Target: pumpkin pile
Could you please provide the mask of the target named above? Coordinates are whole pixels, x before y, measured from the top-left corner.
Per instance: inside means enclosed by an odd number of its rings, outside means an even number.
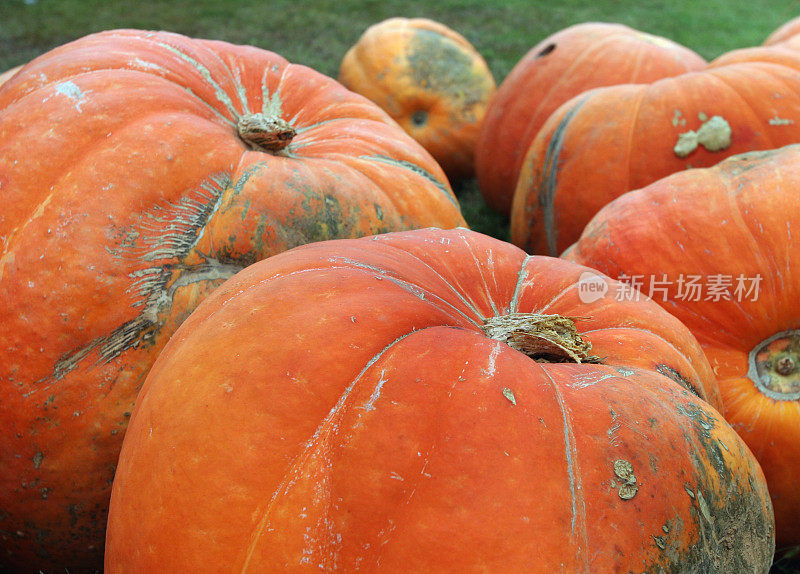
[[[121,444],[140,386],[171,334],[205,296],[238,271],[256,261],[303,243],[432,226],[447,228],[466,225],[446,177],[432,157],[376,105],[321,74],[263,50],[171,34],[122,30],[95,34],[56,49],[31,62],[0,89],[0,185],[5,203],[0,218],[2,253],[0,260],[0,380],[5,382],[0,399],[0,526],[4,565],[87,572],[100,569],[110,489]]]
[[[617,24],[583,23],[544,38],[527,53],[498,88],[484,58],[463,35],[432,19],[397,17],[370,26],[341,60],[338,81],[267,50],[163,32],[112,29],[65,44],[0,77],[0,454],[0,571],[206,572],[368,571],[768,572],[777,546],[800,545],[800,499],[793,479],[800,457],[800,277],[794,270],[800,243],[800,24],[791,20],[759,47],[742,48],[708,62],[687,47]],[[475,177],[487,206],[509,216],[512,244],[468,229],[451,183]]]

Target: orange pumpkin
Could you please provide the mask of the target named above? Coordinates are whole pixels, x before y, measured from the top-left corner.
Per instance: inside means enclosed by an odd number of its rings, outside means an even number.
[[[561,104],[591,88],[628,83],[650,83],[662,78],[705,68],[705,60],[693,51],[664,38],[644,33],[620,24],[590,22],[571,26],[546,38],[530,50],[503,81],[489,106],[477,140],[475,153],[476,173],[481,191],[488,206],[507,215],[511,209],[513,194],[526,150],[546,120]]]
[[[767,571],[774,550],[772,510],[760,470],[748,449],[705,398],[718,405],[714,378],[699,346],[679,321],[649,301],[581,300],[580,281],[589,269],[547,257],[529,257],[511,245],[467,230],[428,230],[306,245],[255,264],[236,275],[203,302],[174,335],[148,375],[126,436],[113,488],[107,543],[106,572],[280,571],[501,572],[560,571],[570,572],[677,571],[691,564],[699,571]]]
[[[677,171],[714,165],[726,157],[749,151],[774,148],[800,141],[800,71],[787,66],[764,62],[747,62],[711,67],[704,71],[661,80],[649,85],[621,85],[595,89],[569,101],[550,117],[528,150],[516,188],[511,219],[511,240],[531,253],[558,254],[575,242],[590,219],[606,204],[627,191],[639,188]]]
[[[345,55],[340,66],[339,80],[348,88],[369,98],[386,111],[416,140],[429,151],[452,180],[473,176],[474,171],[474,148],[479,126],[496,85],[492,74],[483,58],[463,36],[443,24],[424,18],[398,18],[389,19],[369,27]]]
[[[0,569],[88,572],[100,567],[110,488],[120,445],[137,392],[155,357],[174,330],[202,298],[239,269],[259,259],[305,242],[417,227],[465,225],[441,167],[378,107],[317,72],[260,49],[191,39],[175,34],[126,30],[93,35],[56,49],[32,62],[0,89],[0,194],[0,325],[0,430]]]
[[[796,266],[800,242],[797,191],[800,186],[800,147],[796,145],[773,151],[746,154],[725,160],[715,167],[678,173],[615,200],[597,214],[566,258],[594,267],[614,277],[638,277],[643,290],[680,319],[696,334],[719,379],[726,417],[756,455],[766,475],[775,510],[778,543],[800,545],[800,494],[796,486],[800,461],[800,278]]]

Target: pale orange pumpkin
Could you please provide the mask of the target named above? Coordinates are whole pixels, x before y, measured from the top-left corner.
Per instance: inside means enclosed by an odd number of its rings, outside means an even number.
[[[339,79],[346,87],[369,98],[386,111],[416,140],[431,153],[452,180],[470,177],[474,172],[474,147],[480,125],[496,86],[491,72],[483,58],[467,39],[444,24],[425,18],[398,18],[389,19],[369,27],[345,55],[340,66]]]

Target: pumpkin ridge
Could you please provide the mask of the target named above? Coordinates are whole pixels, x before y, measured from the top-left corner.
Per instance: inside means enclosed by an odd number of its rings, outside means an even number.
[[[195,69],[214,90],[217,99],[228,111],[232,118],[238,118],[241,114],[233,104],[233,101],[227,93],[222,87],[213,77],[209,69],[200,62],[196,60],[176,47],[162,42],[156,42],[157,45],[162,47],[176,55]]]
[[[712,68],[708,70],[708,77],[712,78],[719,84],[724,85],[728,92],[736,97],[742,103],[742,107],[746,109],[751,119],[743,125],[756,125],[760,128],[759,132],[765,133],[769,141],[766,147],[770,149],[777,147],[769,135],[769,130],[764,130],[763,127],[769,121],[758,117],[749,101],[743,97],[739,91],[733,88],[728,80],[724,77],[725,65],[718,68]],[[773,80],[777,80],[800,96],[800,92],[790,85],[777,75],[770,74],[769,78]],[[773,64],[758,62],[756,67],[760,70],[761,66],[778,66],[777,64]],[[739,66],[739,64],[730,64],[730,66]],[[788,68],[785,66],[779,66],[782,68]]]
[[[37,215],[43,211],[56,195],[56,191],[52,191],[43,201],[39,202],[31,212],[32,216],[24,218],[23,225],[10,231],[7,235],[4,242],[4,250],[0,258],[0,279],[2,279],[6,259],[12,252],[11,246],[15,237],[30,224],[37,219]],[[89,158],[100,146],[107,144],[108,138],[98,131],[94,140],[81,148],[80,153],[70,159],[70,164],[89,162]],[[52,189],[57,187],[62,180],[71,174],[67,171],[59,171],[55,178],[47,182],[43,182],[40,189]],[[135,124],[146,123],[153,117],[149,116],[134,118],[132,122],[116,126],[119,133],[132,129]],[[160,116],[163,112],[154,111],[152,116]],[[49,89],[54,84],[46,84]]]
[[[763,246],[757,238],[754,232],[747,223],[742,210],[742,205],[739,199],[740,197],[739,190],[732,187],[732,178],[726,177],[723,180],[728,190],[728,196],[731,203],[736,208],[733,214],[741,224],[740,227],[745,230],[752,240],[752,244],[756,248],[750,252],[755,252],[764,264],[763,269],[774,269],[779,278],[783,281],[779,266],[765,254]],[[769,161],[772,174],[776,181],[783,182],[782,170],[782,165],[776,165],[774,161]],[[737,181],[741,181],[742,177],[738,172],[735,176]],[[769,152],[762,152],[764,156],[768,157]],[[753,219],[754,226],[757,222]]]
[[[472,261],[474,264],[483,285],[484,291],[491,307],[491,311],[494,316],[497,316],[501,314],[497,305],[491,295],[493,291],[490,289],[484,274],[484,266],[475,254],[474,245],[465,240],[465,244],[472,255]],[[493,253],[490,247],[487,251],[487,262],[492,269],[492,275],[496,286],[497,284],[496,276],[494,276]]]
[[[624,159],[627,163],[628,168],[625,173],[625,187],[627,190],[630,186],[630,182],[633,180],[632,173],[632,163],[630,160],[630,154],[627,150],[630,150],[632,142],[635,136],[636,129],[640,116],[642,107],[644,100],[645,90],[640,90],[636,102],[635,109],[631,115],[630,128],[627,135],[628,139],[627,144],[624,148],[626,157]]]
[[[756,235],[747,223],[744,216],[738,194],[734,192],[732,179],[728,177],[721,177],[720,182],[726,187],[728,202],[730,206],[729,215],[736,220],[737,227],[745,231],[751,240],[751,246],[748,252],[748,257],[752,257],[756,258],[760,261],[759,268],[773,271],[782,280],[778,266],[773,264],[764,252],[763,247],[757,239]],[[747,315],[740,301],[732,297],[732,303],[745,315]],[[781,166],[776,166],[776,178]],[[703,333],[699,333],[698,339],[701,339]],[[773,312],[778,311],[773,308]]]
[[[569,291],[576,287],[573,285],[567,285],[557,293],[545,304],[537,309],[539,312],[543,312],[550,308],[554,304],[565,296],[566,296]]]
[[[582,485],[580,468],[577,461],[578,455],[574,429],[570,420],[570,411],[565,401],[563,394],[545,364],[538,363],[541,370],[550,383],[563,418],[565,453],[572,508],[571,529],[573,539],[580,537],[580,543],[576,544],[576,549],[579,556],[578,560],[583,562],[588,573],[589,569],[589,558],[584,549],[588,547],[588,531],[586,519],[586,508]],[[579,529],[577,536],[575,531],[576,525]]]
[[[462,310],[455,309],[471,322],[478,326],[481,324],[478,322],[483,320],[484,316],[479,312],[475,303],[464,296],[463,290],[459,289],[440,273],[428,262],[424,260],[415,254],[392,245],[391,247],[400,251],[404,254],[423,264],[428,270],[432,272],[445,283],[448,287],[470,311],[472,311],[477,319],[469,317]]]
[[[599,51],[603,45],[617,39],[619,37],[625,37],[625,34],[617,34],[604,37],[591,46],[587,46],[578,57],[574,58],[568,67],[560,74],[558,79],[549,90],[545,98],[543,98],[537,107],[537,110],[542,107],[551,100],[558,97],[559,86],[565,82],[576,68],[579,68],[583,61],[588,57]],[[525,151],[523,148],[520,158],[520,164],[524,161]],[[557,49],[557,44],[551,44],[554,46],[553,50]]]
[[[226,280],[242,269],[241,266],[226,264],[208,257],[208,264],[201,266],[199,271],[187,273],[183,272],[169,285],[157,285],[159,291],[154,290],[147,299],[147,306],[139,316],[122,324],[106,336],[97,337],[85,345],[63,356],[55,363],[51,375],[33,382],[33,388],[21,396],[26,398],[38,392],[44,392],[80,366],[81,362],[91,356],[96,354],[94,366],[105,365],[126,351],[157,335],[160,330],[157,318],[158,309],[152,310],[153,305],[163,306],[163,297],[171,302],[177,289],[193,283],[204,281]]]
[[[548,143],[546,154],[543,166],[543,172],[539,185],[539,201],[546,234],[549,253],[553,256],[557,255],[555,218],[554,207],[556,184],[559,168],[559,158],[562,144],[568,124],[590,97],[590,93],[571,105],[560,121]]]
[[[195,101],[200,103],[214,113],[216,117],[235,129],[236,122],[222,113],[204,98],[199,96],[184,86],[182,86],[176,81],[172,79],[149,71],[141,70],[135,70],[124,68],[105,68],[99,69],[99,68],[77,75],[91,74],[98,71],[113,71],[116,73],[131,73],[144,74],[151,78],[156,78],[165,81],[174,86],[182,92],[188,94]]]
[[[396,159],[381,154],[371,155],[372,156],[364,155],[358,156],[359,159],[383,163],[406,169],[422,177],[430,182],[445,195],[451,203],[460,209],[460,205],[451,191],[440,181],[432,174],[423,168],[409,161]]]
[[[715,420],[697,405],[689,402],[685,404],[679,403],[675,405],[677,413],[689,419],[693,436],[687,432],[683,434],[684,441],[691,452],[699,451],[704,453],[712,463],[711,467],[722,477],[728,476],[730,481],[730,470],[725,466],[724,457],[719,448],[711,438],[710,431],[714,429]],[[691,485],[687,482],[684,487],[696,507],[693,507],[695,520],[699,527],[699,531],[706,560],[716,562],[720,557],[710,550],[718,546],[717,525],[720,521],[718,516],[712,519],[708,516],[708,504],[705,500],[705,496],[713,496],[713,489],[709,489],[704,497],[699,484]],[[703,471],[693,458],[693,461],[698,478],[704,477]],[[736,516],[735,522],[741,524],[746,517]],[[714,504],[715,509],[720,505]]]
[[[758,64],[759,69],[764,68],[768,70],[771,68],[786,69],[797,72],[793,67],[774,62],[764,61],[758,61],[756,62],[749,62],[733,63],[717,67],[713,67],[708,71],[712,72],[712,76],[729,84],[729,82],[721,77],[721,75],[713,74],[714,71],[722,70],[728,66],[743,65],[750,63]],[[770,79],[776,80],[783,85],[796,94],[800,95],[800,91],[797,89],[797,85],[788,83],[783,75],[779,74],[769,74]],[[777,146],[771,141],[768,147],[757,150],[753,150],[744,153],[759,153],[766,154],[772,149],[783,146]],[[766,124],[769,125],[772,118],[765,120],[759,120],[762,125]],[[752,106],[747,101],[742,98],[742,100],[748,108],[752,109]]]
[[[453,290],[458,292],[461,299],[467,301],[470,307],[481,321],[485,320],[485,316],[479,311],[479,306],[466,292],[460,285],[453,285],[448,281],[448,285],[452,285]],[[470,251],[473,255],[472,261],[476,263],[476,267],[481,277],[483,278],[481,266],[474,255],[474,251],[471,244],[463,234],[459,233],[456,238],[463,240],[464,244]],[[494,304],[489,294],[490,292],[484,279],[484,292],[491,303],[492,308],[496,314],[497,312]]]
[[[425,301],[431,303],[437,302],[436,305],[441,310],[445,311],[441,304],[446,305],[465,319],[476,326],[480,326],[478,321],[439,296],[410,281],[389,275],[386,271],[357,261],[344,258],[335,258],[341,260],[348,265],[341,268],[346,269],[357,269],[370,271],[393,282],[399,287]],[[428,266],[453,292],[463,303],[481,319],[483,318],[474,306],[474,303],[465,299],[462,292],[457,289],[448,281],[432,268]],[[427,266],[427,263],[414,255],[402,250],[398,250],[408,255]]]
[[[682,354],[682,351],[675,346],[674,343],[666,339],[661,335],[649,329],[639,326],[617,326],[613,327],[604,327],[596,329],[583,330],[580,334],[584,335],[595,332],[605,332],[617,330],[636,331],[647,333],[658,339],[666,344],[678,354]],[[707,397],[701,395],[693,384],[689,383],[692,387],[692,392],[702,399],[707,401]],[[654,367],[652,370],[661,374],[674,381],[675,380],[669,377],[658,369]],[[700,378],[695,370],[693,373],[695,380]],[[686,378],[685,374],[679,372],[674,369],[680,375]],[[664,365],[671,369],[668,365]],[[687,381],[691,380],[687,378]]]
[[[193,43],[203,49],[203,56],[210,58],[217,62],[220,66],[227,74],[227,79],[230,80],[233,86],[233,90],[238,98],[243,114],[247,114],[251,113],[249,107],[249,100],[246,89],[242,82],[241,69],[237,67],[233,67],[231,61],[227,58],[222,57],[220,50],[227,52],[230,47],[235,47],[234,45],[222,40],[210,40],[198,39]]]
[[[438,326],[434,325],[413,330],[397,338],[371,357],[357,375],[343,390],[337,402],[319,424],[311,437],[304,443],[302,451],[292,460],[277,487],[272,494],[266,508],[263,512],[257,511],[262,517],[257,523],[249,545],[246,550],[245,558],[241,570],[242,574],[249,569],[249,565],[268,524],[268,519],[274,503],[279,497],[288,493],[295,481],[291,480],[296,469],[302,468],[303,464],[312,454],[318,438],[335,427],[335,419],[341,418],[350,396],[353,390],[364,375],[385,353],[402,341],[414,334]]]
[[[527,276],[528,268],[528,264],[532,257],[533,256],[527,253],[519,269],[517,276],[517,280],[512,298],[509,303],[508,310],[509,313],[513,313],[517,312],[519,301],[523,288],[524,281]]]
[[[277,80],[275,89],[271,94],[268,88],[267,81],[270,70],[270,66],[265,66],[261,84],[262,92],[262,113],[275,116],[282,117],[283,112],[282,107],[282,100],[280,92],[285,80],[287,74],[294,65],[288,62],[281,70],[281,74]]]

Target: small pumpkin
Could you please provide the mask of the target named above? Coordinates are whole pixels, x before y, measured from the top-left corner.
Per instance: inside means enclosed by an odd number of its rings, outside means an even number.
[[[642,290],[684,322],[698,338],[718,378],[726,417],[757,457],[765,474],[775,509],[777,538],[780,545],[800,545],[800,497],[796,480],[800,465],[800,273],[796,267],[800,242],[797,191],[800,186],[800,146],[794,145],[777,150],[749,153],[727,159],[714,167],[677,173],[611,202],[594,217],[577,243],[566,253],[564,258],[597,268],[613,277],[638,278]]]
[[[112,492],[105,572],[281,571],[500,572],[563,571],[679,571],[691,563],[698,571],[765,572],[774,548],[772,511],[761,471],[750,452],[709,402],[717,405],[716,384],[705,356],[685,326],[654,303],[599,298],[582,304],[580,284],[590,269],[547,257],[529,257],[513,246],[471,231],[431,229],[304,245],[246,268],[208,297],[176,332],[148,375],[126,436]]]
[[[477,179],[486,204],[504,214],[510,213],[514,191],[525,153],[539,130],[547,119],[561,104],[591,88],[626,83],[650,83],[662,78],[705,68],[705,60],[693,51],[665,38],[645,33],[620,24],[589,22],[568,27],[542,40],[525,55],[502,82],[488,108],[478,136],[475,155]]]
[[[493,76],[482,56],[462,35],[441,23],[429,19],[396,17],[385,20],[368,28],[345,55],[340,65],[339,80],[348,88],[371,99],[387,112],[417,141],[431,153],[452,180],[470,177],[474,172],[474,144],[488,103],[496,88]]]
[[[0,297],[0,461],[0,570],[93,572],[101,567],[108,500],[119,448],[140,385],[166,340],[201,299],[238,270],[259,259],[305,242],[418,227],[466,225],[446,178],[432,157],[374,104],[319,73],[264,50],[161,32],[121,30],[94,34],[51,51],[29,64],[0,89]]]
[[[732,155],[749,151],[774,148],[800,141],[800,73],[794,68],[776,63],[756,61],[714,66],[702,71],[660,80],[648,85],[621,85],[595,89],[574,98],[565,104],[550,117],[529,148],[517,184],[511,218],[511,240],[531,253],[559,254],[577,240],[586,224],[604,205],[628,191],[642,187],[672,173],[690,168],[711,166]]]

